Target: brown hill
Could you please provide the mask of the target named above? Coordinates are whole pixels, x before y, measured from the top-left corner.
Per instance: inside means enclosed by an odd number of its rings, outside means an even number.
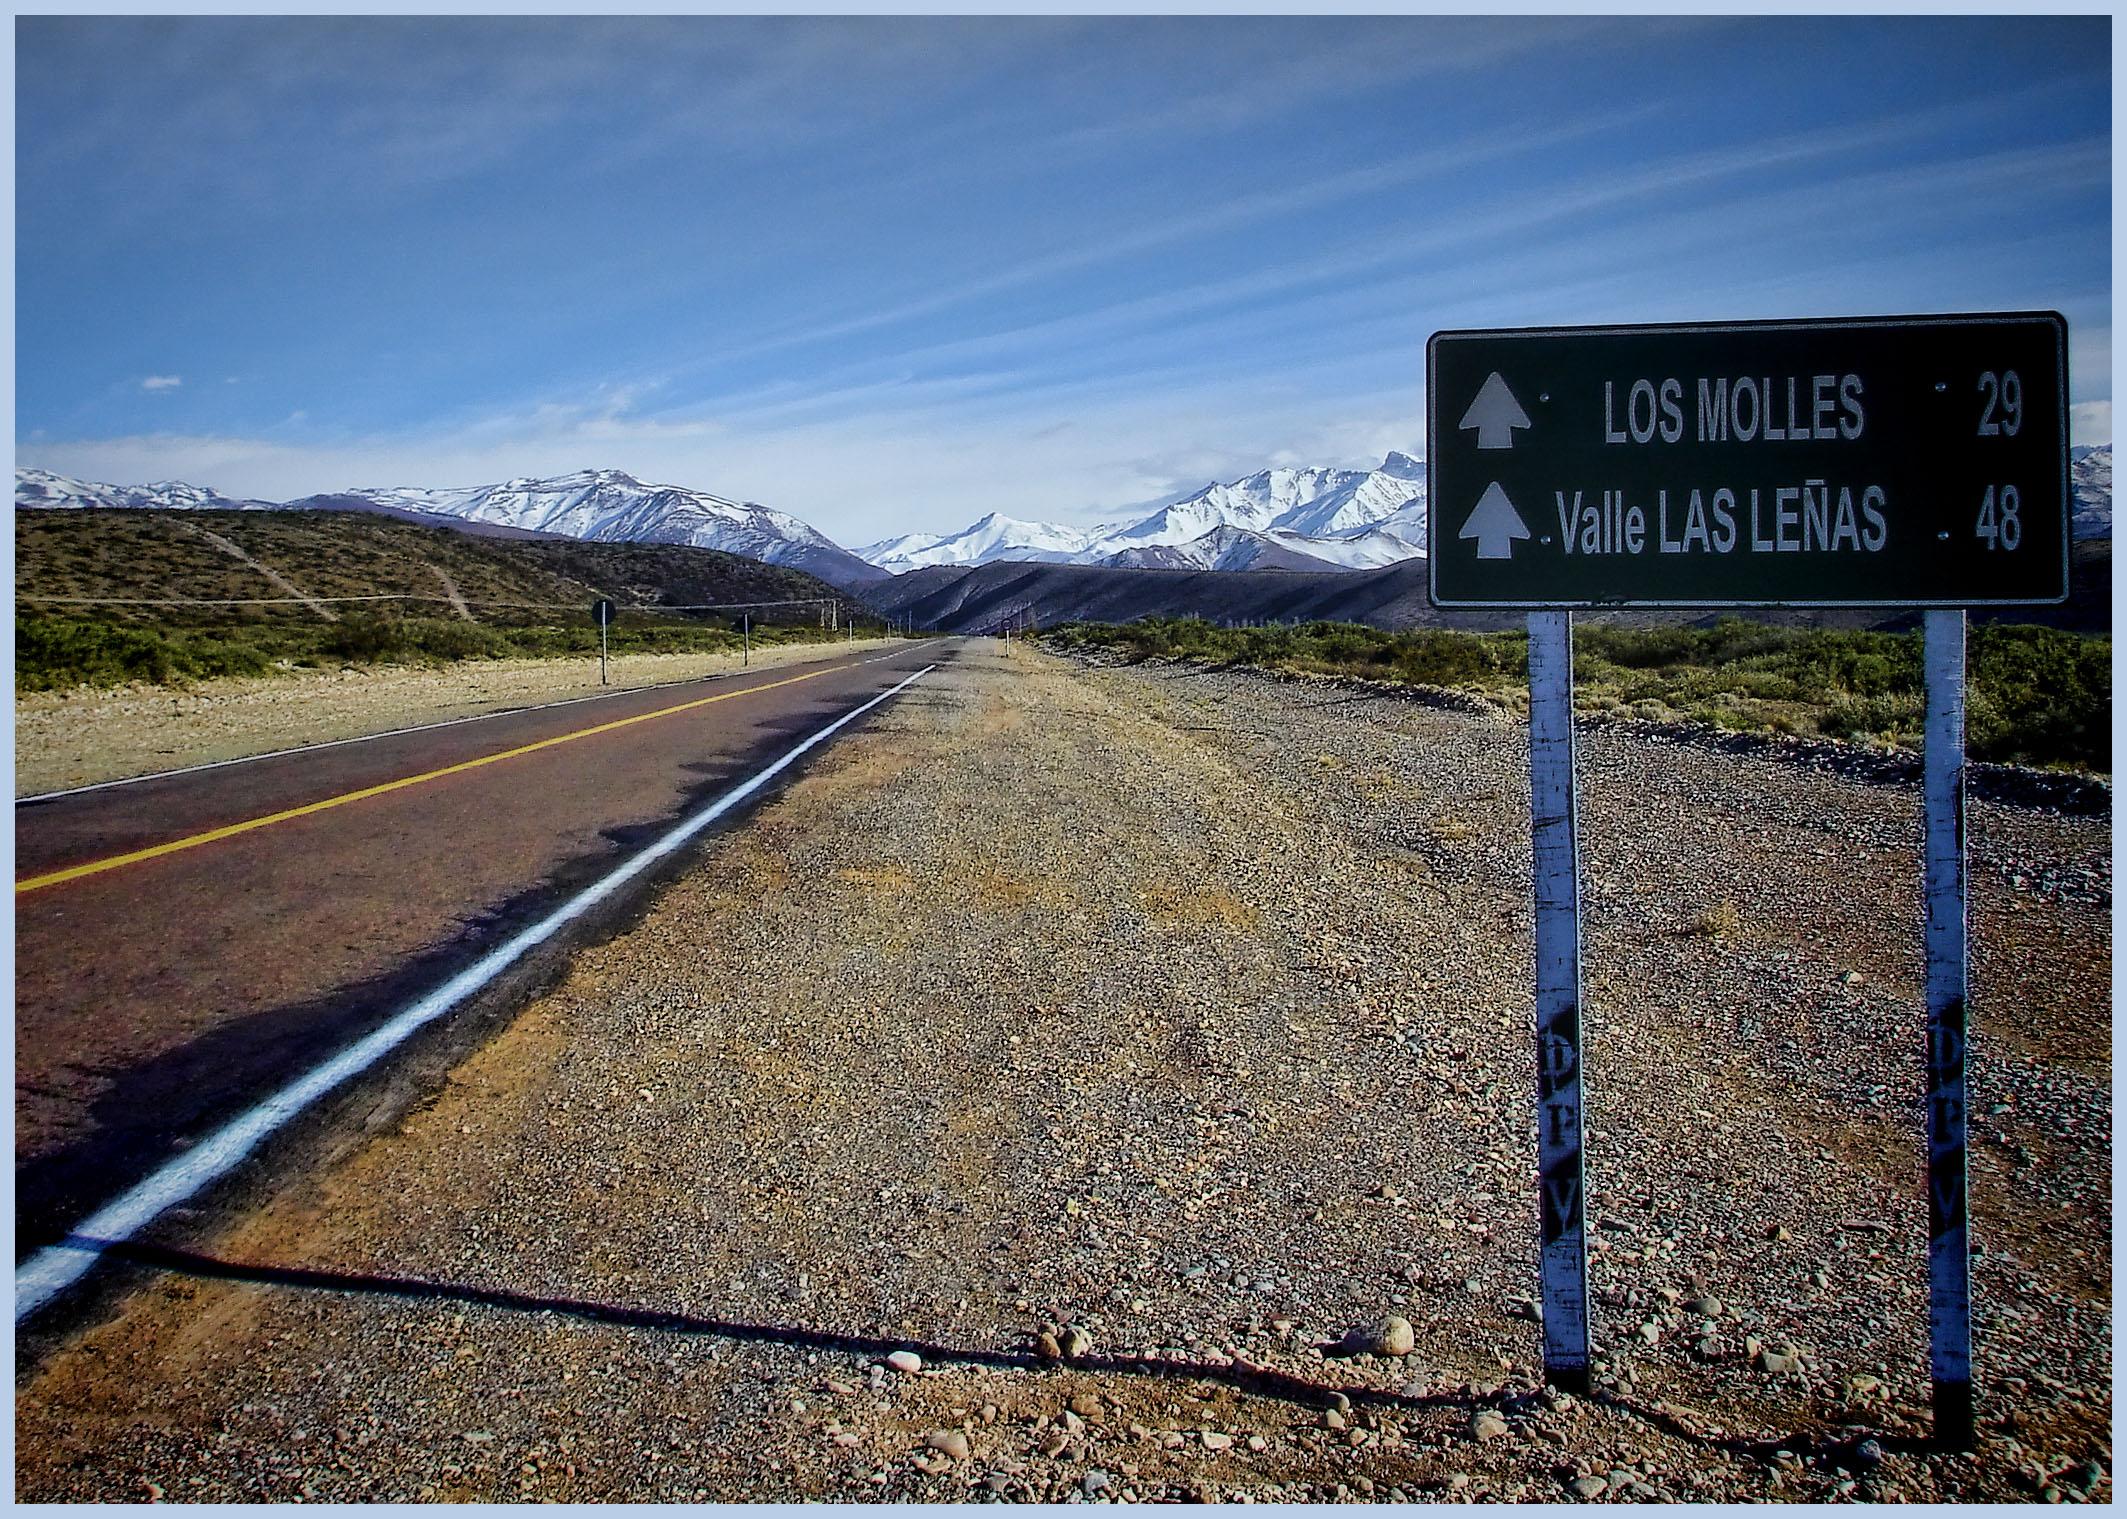
[[[412,614],[453,617],[460,597],[479,620],[521,624],[568,620],[604,596],[625,608],[809,599],[849,601],[848,594],[811,575],[742,556],[689,546],[592,543],[560,538],[505,538],[411,523],[372,512],[113,510],[18,511],[14,522],[18,612],[197,627],[276,617],[318,617],[318,611],[295,598],[278,605],[215,607],[181,603],[248,598],[396,596],[408,599],[380,604]]]

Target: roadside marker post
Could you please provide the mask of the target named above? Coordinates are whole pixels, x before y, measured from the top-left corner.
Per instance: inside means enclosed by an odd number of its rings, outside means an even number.
[[[742,667],[750,667],[750,611],[743,615],[743,642]]]
[[[611,600],[602,598],[594,602],[592,613],[600,632],[601,686],[608,684],[608,629],[614,614],[614,605]]]
[[[1865,607],[1924,609],[1924,816],[1930,1345],[1936,1446],[1967,1451],[1974,1445],[1965,1084],[1968,1044],[1964,715],[1966,608],[2059,604],[2069,591],[2066,321],[2053,312],[1435,333],[1428,346],[1429,593],[1436,607],[1514,607],[1528,613],[1540,1274],[1546,1382],[1569,1391],[1587,1390],[1592,1366],[1587,1306],[1585,1132],[1571,640],[1574,608]]]

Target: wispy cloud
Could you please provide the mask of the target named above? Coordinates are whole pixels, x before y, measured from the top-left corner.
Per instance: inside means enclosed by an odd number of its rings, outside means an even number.
[[[416,193],[499,169],[529,151],[594,172],[645,156],[760,149],[856,135],[913,112],[954,87],[1055,47],[1072,23],[1048,20],[755,17],[103,17],[26,17],[17,32],[24,108],[39,124],[20,146],[24,179],[61,178],[93,169],[109,193],[98,197],[97,213],[131,225],[165,218],[174,208],[269,209]],[[126,91],[107,88],[112,59],[130,60]],[[165,229],[176,235],[204,220],[195,215]]]
[[[1256,223],[1318,211],[1350,200],[1450,175],[1466,174],[1496,160],[1519,157],[1644,120],[1655,108],[1639,106],[1591,117],[1568,125],[1510,135],[1492,134],[1321,177],[1303,185],[1281,187],[1190,209],[1187,213],[1127,231],[1102,230],[1074,248],[1048,256],[1021,260],[986,276],[954,281],[949,287],[881,309],[784,332],[720,352],[694,368],[895,326],[1077,271],[1122,261],[1179,243],[1208,241]]]
[[[1304,331],[1331,346],[1367,330],[1384,337],[1400,319],[1419,329],[1450,300],[1497,322],[1505,297],[1526,305],[1563,264],[1612,274],[1643,267],[1649,246],[1662,247],[1669,258],[1731,245],[1740,231],[1787,235],[1836,225],[1849,241],[1887,224],[1908,229],[1979,197],[1999,207],[2097,187],[2109,172],[2109,146],[2102,138],[2024,148],[1761,188],[1765,170],[1805,165],[1874,142],[1904,141],[1923,125],[1908,115],[1836,133],[1815,130],[1727,152],[1674,155],[1627,171],[1537,192],[1525,188],[1465,211],[1448,223],[1396,228],[1326,258],[1277,264],[1227,281],[1195,282],[1035,323],[1011,326],[882,353],[773,386],[682,400],[666,385],[671,410],[741,417],[764,411],[779,415],[926,392],[977,395],[999,388],[975,375],[917,380],[944,368],[1012,358],[1015,371],[1039,363],[1068,375],[1071,353],[1087,350],[1119,380],[1135,357],[1164,348],[1168,374],[1175,354],[1197,354],[1199,370],[1225,368],[1246,344]],[[1639,201],[1684,200],[1678,208],[1619,222],[1615,215]],[[1179,225],[1147,230],[1145,244],[1187,234]],[[1873,248],[1858,273],[1896,268]],[[1790,264],[1798,276],[1817,266],[1810,256]],[[931,301],[941,307],[962,297],[957,290]],[[1387,178],[1385,165],[1362,173]]]
[[[459,484],[601,464],[786,506],[844,538],[958,524],[986,509],[1084,519],[1285,457],[1353,464],[1420,441],[1423,338],[1436,327],[2048,305],[2069,313],[2079,437],[2109,422],[2109,140],[2102,21],[1942,18],[1877,21],[1362,18],[28,18],[18,28],[24,460],[116,481],[190,476],[235,495],[277,497],[366,484]]]

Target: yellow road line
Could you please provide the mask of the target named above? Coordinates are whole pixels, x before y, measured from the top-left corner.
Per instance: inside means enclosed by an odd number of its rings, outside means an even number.
[[[727,692],[569,732],[504,751],[409,776],[104,859],[93,861],[16,881],[17,897],[43,888],[204,845],[275,824],[299,818],[578,740],[743,696],[784,687],[835,672],[823,669],[757,686]]]

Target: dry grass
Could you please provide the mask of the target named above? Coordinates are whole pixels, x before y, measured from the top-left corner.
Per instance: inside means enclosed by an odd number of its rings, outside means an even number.
[[[1724,896],[1721,900],[1701,913],[1692,923],[1689,931],[1693,936],[1726,940],[1732,939],[1738,935],[1742,926],[1741,914],[1733,899]]]
[[[1257,911],[1230,892],[1216,889],[1189,889],[1162,882],[1139,892],[1139,902],[1153,922],[1168,926],[1214,927],[1243,932],[1253,929],[1262,921]]]

